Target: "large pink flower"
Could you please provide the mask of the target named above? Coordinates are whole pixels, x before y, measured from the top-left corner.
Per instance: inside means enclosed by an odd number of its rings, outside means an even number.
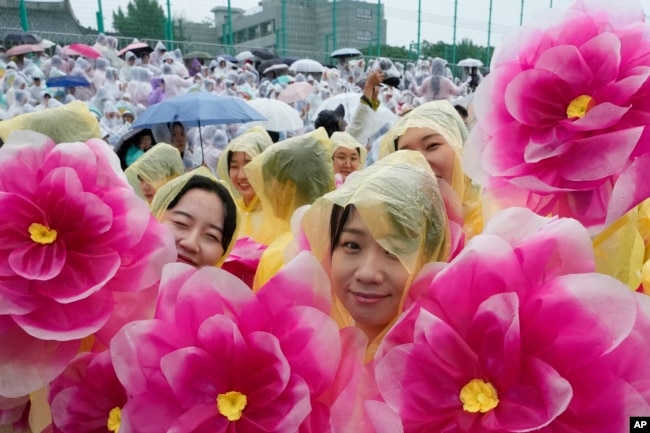
[[[613,221],[650,195],[650,183],[645,181],[645,169],[650,161],[650,130],[645,127],[650,121],[650,36],[645,25],[643,8],[637,0],[614,2],[594,0],[578,0],[570,9],[528,25],[505,38],[495,51],[490,73],[480,85],[474,99],[477,122],[465,148],[463,165],[470,176],[481,183],[505,206],[525,206],[544,216],[551,214],[576,218],[588,227],[598,227]]]
[[[153,286],[160,277],[162,266],[173,259],[173,241],[167,230],[153,219],[146,205],[133,193],[120,170],[116,156],[107,144],[99,140],[91,140],[86,143],[57,144],[43,135],[26,131],[20,131],[11,135],[8,141],[0,150],[0,207],[6,217],[0,223],[0,293],[0,377],[0,395],[18,397],[41,387],[63,370],[79,348],[80,340],[102,329],[116,309],[113,292],[133,292]]]
[[[366,405],[375,426],[402,424],[405,432],[441,431],[450,432],[557,432],[626,431],[630,415],[650,413],[650,371],[646,362],[650,353],[650,302],[645,296],[632,292],[617,280],[593,272],[592,255],[587,231],[573,220],[547,220],[522,209],[510,209],[495,217],[486,228],[485,234],[474,238],[460,255],[433,278],[428,296],[409,309],[386,337],[377,355],[375,373],[378,388],[385,404],[373,402]],[[511,221],[518,221],[519,227],[513,228]]]
[[[70,432],[105,433],[108,425],[115,426],[119,425],[121,410],[127,399],[126,392],[117,378],[112,366],[110,352],[105,351],[100,353],[89,352],[78,355],[67,367],[63,373],[50,383],[48,400],[50,404],[54,426],[62,432]]]
[[[329,421],[327,407],[321,400],[333,383],[340,360],[340,341],[337,326],[323,310],[329,310],[329,289],[326,275],[318,263],[306,253],[295,259],[256,295],[242,282],[227,272],[216,268],[195,269],[181,264],[167,265],[164,269],[155,319],[130,323],[119,332],[110,344],[116,373],[130,396],[122,411],[121,433],[174,432],[296,432],[304,425],[319,426],[312,431],[324,431]]]

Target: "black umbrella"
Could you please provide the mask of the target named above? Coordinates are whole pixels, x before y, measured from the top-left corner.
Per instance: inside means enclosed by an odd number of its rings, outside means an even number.
[[[272,58],[263,61],[257,65],[256,69],[260,75],[263,75],[264,71],[265,70],[271,66],[280,64],[284,64],[284,62],[279,58]]]
[[[24,44],[38,44],[42,41],[42,37],[36,34],[25,32],[15,32],[11,33],[7,33],[4,37],[4,42],[5,46],[19,45]]]
[[[257,57],[262,60],[266,60],[273,59],[277,57],[275,53],[271,52],[272,51],[257,49],[255,49],[250,52]]]

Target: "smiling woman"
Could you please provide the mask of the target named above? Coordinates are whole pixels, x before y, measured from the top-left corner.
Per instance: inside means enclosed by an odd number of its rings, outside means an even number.
[[[201,167],[175,179],[167,184],[158,191],[152,203],[152,212],[157,219],[170,229],[175,239],[177,250],[177,261],[189,264],[198,268],[205,266],[220,266],[227,256],[232,246],[237,221],[235,204],[226,187],[212,176],[207,168]]]

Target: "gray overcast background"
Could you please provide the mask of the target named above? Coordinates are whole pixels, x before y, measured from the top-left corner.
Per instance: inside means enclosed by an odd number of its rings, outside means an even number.
[[[418,0],[381,0],[388,21],[387,36],[388,45],[407,46],[417,40],[417,20]],[[421,0],[421,40],[436,42],[440,40],[451,43],[453,39],[454,0]],[[463,38],[469,38],[479,45],[486,45],[489,9],[489,0],[458,0],[457,28],[456,37],[458,42]],[[496,45],[504,33],[519,25],[522,6],[522,0],[493,0],[491,45]],[[172,16],[199,22],[212,18],[211,9],[216,6],[227,6],[227,0],[170,0]],[[75,14],[84,26],[97,27],[95,14],[98,7],[98,0],[70,0]],[[551,0],[524,0],[523,15],[524,24],[535,17],[537,12],[550,6]],[[125,10],[129,0],[102,0],[102,4],[105,28],[112,28],[112,12],[120,6]],[[256,8],[259,0],[231,0],[231,6],[245,9]],[[574,0],[552,0],[553,8],[565,8],[572,4]],[[641,0],[647,15],[650,12],[650,0]],[[166,11],[166,0],[157,0],[162,5]],[[39,0],[43,1],[61,1],[59,0]],[[369,2],[377,5],[375,0]]]

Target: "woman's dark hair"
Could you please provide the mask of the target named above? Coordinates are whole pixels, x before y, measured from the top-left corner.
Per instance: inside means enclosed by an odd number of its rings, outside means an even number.
[[[280,141],[280,134],[278,133],[280,132],[267,130],[266,132],[269,134],[273,143],[276,143]]]
[[[224,250],[228,250],[236,229],[237,219],[235,203],[227,189],[221,184],[207,177],[199,175],[193,175],[190,179],[170,203],[167,209],[173,209],[184,195],[190,190],[195,189],[199,189],[214,193],[220,198],[224,205],[224,223],[222,243]]]
[[[144,136],[150,136],[152,141],[152,146],[156,144],[156,141],[151,130],[152,129],[144,129],[137,133],[128,139],[120,148],[117,153],[123,171],[127,168],[126,157],[129,148],[133,146],[137,146],[140,140]]]
[[[343,229],[346,223],[350,216],[351,212],[354,208],[354,205],[349,205],[344,208],[338,205],[334,204],[331,215],[330,220],[330,255],[334,250],[338,243]]]

